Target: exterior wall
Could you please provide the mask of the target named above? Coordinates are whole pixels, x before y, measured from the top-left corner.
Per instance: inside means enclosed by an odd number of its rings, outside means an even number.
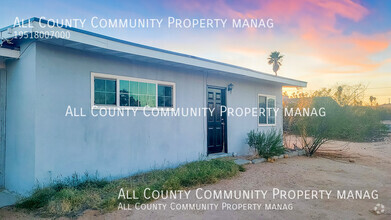
[[[33,187],[35,183],[35,124],[35,101],[36,81],[35,77],[36,55],[36,50],[35,43],[29,45],[27,44],[21,46],[21,51],[25,51],[19,60],[10,61],[6,63],[7,75],[7,91],[6,128],[6,148],[5,185],[8,190],[25,193]]]
[[[4,70],[1,66],[3,61],[0,61],[0,188],[4,188],[5,186],[5,151],[6,153],[5,144],[6,144],[5,140],[5,116],[6,96],[6,72],[4,67]]]
[[[237,78],[213,74],[201,71],[119,59],[41,43],[36,43],[36,66],[35,109],[35,125],[33,137],[28,139],[35,140],[35,152],[30,152],[35,160],[34,178],[41,183],[47,183],[54,179],[72,175],[75,172],[81,174],[87,171],[91,173],[98,172],[100,177],[120,177],[156,168],[173,167],[185,162],[197,160],[206,155],[207,126],[205,117],[145,117],[142,111],[137,112],[137,116],[121,117],[92,117],[90,113],[91,97],[91,72],[101,73],[172,82],[176,82],[176,107],[206,107],[206,86],[211,85],[225,87],[230,83],[235,84],[232,93],[227,93],[227,107],[257,107],[258,93],[276,95],[277,107],[282,108],[281,85],[273,85]],[[249,150],[245,143],[246,133],[252,129],[268,129],[273,126],[258,127],[257,117],[228,117],[228,152],[234,152],[240,155],[248,154]],[[78,115],[81,107],[86,117],[65,117],[66,110],[68,105],[78,109]],[[281,110],[277,118],[277,128],[282,129],[282,115]],[[26,189],[31,189],[31,184]]]
[[[37,92],[36,123],[36,178],[42,183],[56,178],[60,175],[65,176],[71,175],[75,172],[82,174],[86,171],[93,173],[98,172],[100,176],[106,176],[117,177],[151,169],[177,165],[184,162],[196,160],[205,152],[206,140],[204,133],[205,121],[195,117],[180,118],[176,117],[146,118],[141,111],[137,113],[137,117],[92,117],[89,112],[84,112],[87,117],[64,117],[68,105],[86,111],[90,110],[91,84],[91,72],[103,73],[166,81],[176,82],[176,97],[177,107],[189,107],[203,105],[205,98],[199,94],[206,94],[202,86],[202,75],[185,71],[177,72],[173,69],[116,59],[45,44],[37,44]]]
[[[258,94],[268,95],[272,95],[276,96],[276,107],[279,108],[278,114],[276,118],[276,126],[258,126],[258,118],[253,116],[241,117],[233,116],[227,118],[227,122],[228,126],[227,131],[228,152],[234,152],[240,155],[247,155],[251,153],[250,149],[246,143],[247,134],[250,130],[265,131],[272,129],[282,130],[282,89],[281,85],[276,85],[266,84],[259,81],[253,81],[229,77],[225,77],[220,75],[215,75],[208,77],[207,85],[213,85],[225,87],[232,82],[234,86],[232,93],[227,92],[227,107],[238,108],[253,108],[258,106]]]

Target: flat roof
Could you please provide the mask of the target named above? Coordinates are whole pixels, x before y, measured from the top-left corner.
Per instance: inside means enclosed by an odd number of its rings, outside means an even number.
[[[265,73],[238,66],[194,56],[153,47],[148,46],[127,41],[99,34],[71,27],[61,25],[34,17],[20,23],[14,27],[14,24],[0,29],[1,36],[7,39],[15,36],[8,32],[9,29],[23,29],[21,26],[29,23],[32,27],[28,27],[28,32],[54,31],[67,30],[71,32],[68,39],[63,38],[43,39],[50,43],[73,48],[105,53],[109,55],[114,55],[127,58],[134,58],[138,56],[145,58],[150,58],[149,61],[158,60],[196,67],[198,68],[233,74],[241,76],[264,80],[288,86],[306,87],[307,82]],[[55,27],[43,27],[38,23],[49,24]],[[26,27],[22,30],[26,33]],[[83,44],[83,48],[79,46]]]

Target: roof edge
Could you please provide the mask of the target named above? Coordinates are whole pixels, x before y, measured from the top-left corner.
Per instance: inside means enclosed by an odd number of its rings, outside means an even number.
[[[23,21],[16,25],[10,25],[4,28],[0,28],[0,33],[10,28],[18,27],[25,24],[35,22],[40,22],[45,24],[49,24],[57,27],[76,32],[116,42],[136,47],[168,54],[197,60],[219,65],[236,69],[247,72],[255,73],[256,74],[260,74],[260,76],[264,76],[268,78],[274,78],[274,80],[270,80],[278,82],[280,78],[284,82],[280,82],[290,86],[307,87],[307,82],[286,77],[276,76],[266,73],[235,65],[217,61],[199,57],[177,52],[167,50],[150,46],[145,45],[127,41],[112,37],[80,29],[58,24],[47,20],[35,17],[31,17],[33,18],[23,20]],[[261,79],[263,77],[254,77]],[[234,73],[234,71],[228,71]]]

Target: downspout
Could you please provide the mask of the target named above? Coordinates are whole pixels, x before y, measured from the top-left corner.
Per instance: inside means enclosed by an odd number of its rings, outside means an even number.
[[[6,157],[5,159],[6,151],[6,100],[7,94],[6,96],[7,91],[6,87],[7,83],[7,79],[6,68],[5,63],[3,59],[0,59],[0,158],[0,188],[5,188],[5,173]]]

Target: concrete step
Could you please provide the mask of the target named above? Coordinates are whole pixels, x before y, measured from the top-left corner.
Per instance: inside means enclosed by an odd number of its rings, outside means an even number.
[[[250,160],[240,159],[236,159],[234,162],[239,165],[251,164],[250,163],[252,162]]]
[[[209,154],[206,158],[206,160],[216,159],[219,158],[228,157],[232,157],[232,154],[224,153],[217,153],[213,154]]]

